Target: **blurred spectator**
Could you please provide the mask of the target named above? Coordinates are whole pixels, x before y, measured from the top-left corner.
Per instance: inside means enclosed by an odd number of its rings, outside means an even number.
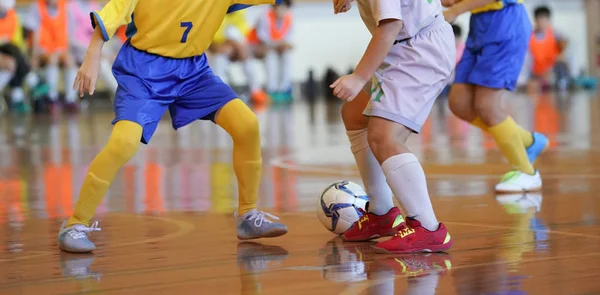
[[[26,19],[24,25],[33,32],[31,67],[33,71],[37,71],[43,63],[46,65],[46,81],[50,87],[48,95],[50,102],[50,107],[51,111],[58,109],[59,65],[63,64],[65,75],[64,79],[65,99],[68,109],[73,111],[78,109],[77,93],[71,87],[77,73],[77,69],[75,61],[70,51],[69,30],[70,25],[68,19],[67,4],[67,0],[38,0],[31,5]]]
[[[15,0],[0,0],[0,98],[3,104],[5,103],[4,94],[7,86],[12,89],[10,94],[11,100],[11,108],[16,111],[23,112],[30,110],[24,102],[25,95],[23,89],[23,85],[29,71],[29,66],[22,51],[25,46],[23,38],[23,32],[19,18],[14,8]]]
[[[528,86],[530,90],[536,91],[540,86],[545,87],[549,85],[553,78],[557,86],[561,89],[567,89],[571,74],[566,59],[565,55],[568,43],[567,38],[554,29],[551,22],[551,10],[545,6],[539,6],[534,10],[535,26],[530,42],[530,60],[531,64],[530,68],[531,74]]]
[[[463,38],[463,34],[462,29],[460,26],[453,24],[452,27],[454,34],[455,38],[456,52],[456,63],[458,64],[462,56],[465,49],[465,42]]]
[[[275,100],[284,100],[291,99],[292,87],[291,75],[292,51],[292,43],[291,45],[293,20],[291,9],[291,0],[283,0],[282,5],[274,6],[267,10],[265,14],[259,18],[257,25],[251,33],[249,39],[251,43],[255,46],[254,50],[255,54],[258,58],[264,58],[267,70],[267,90],[270,96]]]
[[[72,0],[68,3],[69,23],[69,33],[71,37],[70,44],[72,54],[78,64],[83,62],[89,43],[93,35],[94,30],[90,23],[90,11],[95,11],[100,10],[102,6],[97,1],[91,0]],[[115,38],[106,44],[103,49],[103,57],[101,62],[100,73],[101,78],[112,93],[116,91],[118,84],[112,73],[112,64],[121,41],[115,36]]]
[[[227,83],[227,69],[230,61],[239,61],[242,65],[243,70],[246,77],[251,94],[251,99],[256,103],[263,103],[268,100],[268,96],[261,87],[257,79],[256,71],[246,39],[251,28],[247,23],[244,9],[226,15],[221,26],[215,35],[214,39],[209,50],[214,54],[212,67],[216,75],[220,77]]]

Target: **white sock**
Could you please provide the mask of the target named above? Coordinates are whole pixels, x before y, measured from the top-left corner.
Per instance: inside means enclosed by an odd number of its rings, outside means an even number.
[[[49,86],[49,91],[48,95],[50,100],[54,101],[58,100],[58,87],[59,71],[59,67],[56,65],[48,65],[46,69],[46,79]]]
[[[213,58],[213,73],[218,76],[226,83],[228,83],[226,75],[227,69],[229,63],[229,59],[226,55],[220,54],[216,54]]]
[[[105,59],[104,58],[101,62],[100,75],[101,77],[113,93],[115,93],[118,87],[118,84],[113,74],[112,73],[112,67],[110,62],[109,62]]]
[[[387,179],[387,182],[401,205],[405,210],[407,216],[417,219],[421,223],[423,227],[431,231],[438,230],[439,223],[435,216],[428,192],[426,181],[425,174],[420,163],[413,153],[403,153],[391,157],[384,161],[381,167]]]
[[[19,103],[23,101],[25,96],[23,89],[21,87],[17,87],[12,89],[11,96],[12,103]]]
[[[269,50],[266,54],[265,59],[264,57],[266,67],[267,81],[267,92],[276,92],[278,84],[278,62],[279,57],[277,53],[273,50]]]
[[[346,132],[351,145],[351,149],[358,167],[362,181],[369,198],[369,211],[377,215],[385,215],[390,209],[394,207],[392,192],[386,181],[385,176],[381,167],[374,156],[368,144],[367,137],[367,128],[360,130],[354,130]]]
[[[248,88],[249,86],[251,92],[254,92],[260,90],[260,85],[257,78],[257,73],[254,62],[251,58],[248,58],[248,59],[242,62],[242,65],[244,73],[248,82]]]
[[[0,91],[3,91],[13,77],[13,73],[12,72],[4,71],[0,71]]]
[[[291,76],[292,52],[289,50],[282,53],[281,58],[280,68],[281,74],[281,78],[280,91],[284,92],[289,90],[292,86]]]
[[[439,277],[439,273],[434,272],[424,276],[415,278],[409,278],[408,286],[406,292],[407,295],[432,295],[436,294],[436,289],[438,285]]]
[[[64,84],[65,92],[65,101],[68,103],[75,103],[77,99],[77,90],[74,90],[72,86],[77,75],[77,68],[67,68],[69,69],[65,69],[65,80]]]

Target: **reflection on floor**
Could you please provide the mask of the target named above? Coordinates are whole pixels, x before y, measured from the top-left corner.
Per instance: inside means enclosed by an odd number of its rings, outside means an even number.
[[[99,210],[97,217],[104,230],[91,236],[100,249],[91,255],[73,255],[58,252],[55,239],[58,226],[71,212],[88,165],[110,135],[112,112],[95,106],[88,113],[70,117],[0,117],[0,294],[68,294],[86,292],[109,294],[152,294],[161,292],[239,294],[483,294],[586,294],[600,292],[600,234],[598,220],[600,205],[596,193],[600,187],[600,104],[593,94],[579,93],[564,98],[551,94],[532,98],[521,95],[508,96],[505,105],[518,123],[547,134],[553,142],[538,164],[544,180],[544,189],[541,193],[495,196],[490,188],[508,168],[491,137],[451,116],[445,101],[438,101],[421,135],[412,137],[409,144],[428,172],[430,192],[439,218],[447,223],[455,240],[455,247],[447,254],[389,256],[374,254],[369,243],[344,243],[323,229],[315,217],[316,196],[328,183],[340,179],[359,180],[339,115],[340,103],[298,103],[257,110],[263,134],[264,172],[259,205],[277,214],[290,226],[290,234],[280,239],[240,243],[235,238],[232,214],[237,202],[236,183],[231,164],[231,142],[226,133],[210,122],[198,122],[174,132],[168,120],[162,121],[155,136],[119,174]]]

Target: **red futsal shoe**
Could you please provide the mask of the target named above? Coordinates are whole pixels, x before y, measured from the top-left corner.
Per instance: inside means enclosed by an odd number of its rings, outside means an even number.
[[[404,219],[401,214],[399,208],[394,207],[384,215],[376,215],[372,213],[367,213],[361,209],[360,210],[363,215],[358,221],[354,223],[350,229],[343,233],[341,237],[345,241],[365,241],[386,236],[393,236],[404,223]]]
[[[451,248],[453,242],[444,224],[440,222],[439,227],[436,231],[430,231],[421,226],[421,223],[415,219],[407,218],[406,226],[400,229],[391,239],[377,243],[374,248],[377,253],[396,253],[401,254],[421,252],[444,252]]]

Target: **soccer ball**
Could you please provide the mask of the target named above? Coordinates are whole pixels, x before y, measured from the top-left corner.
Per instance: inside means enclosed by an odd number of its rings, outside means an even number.
[[[358,209],[365,209],[368,198],[367,194],[361,186],[353,182],[347,181],[339,181],[330,185],[323,191],[318,200],[318,204],[317,215],[322,224],[330,231],[339,235],[348,230],[363,215]]]

